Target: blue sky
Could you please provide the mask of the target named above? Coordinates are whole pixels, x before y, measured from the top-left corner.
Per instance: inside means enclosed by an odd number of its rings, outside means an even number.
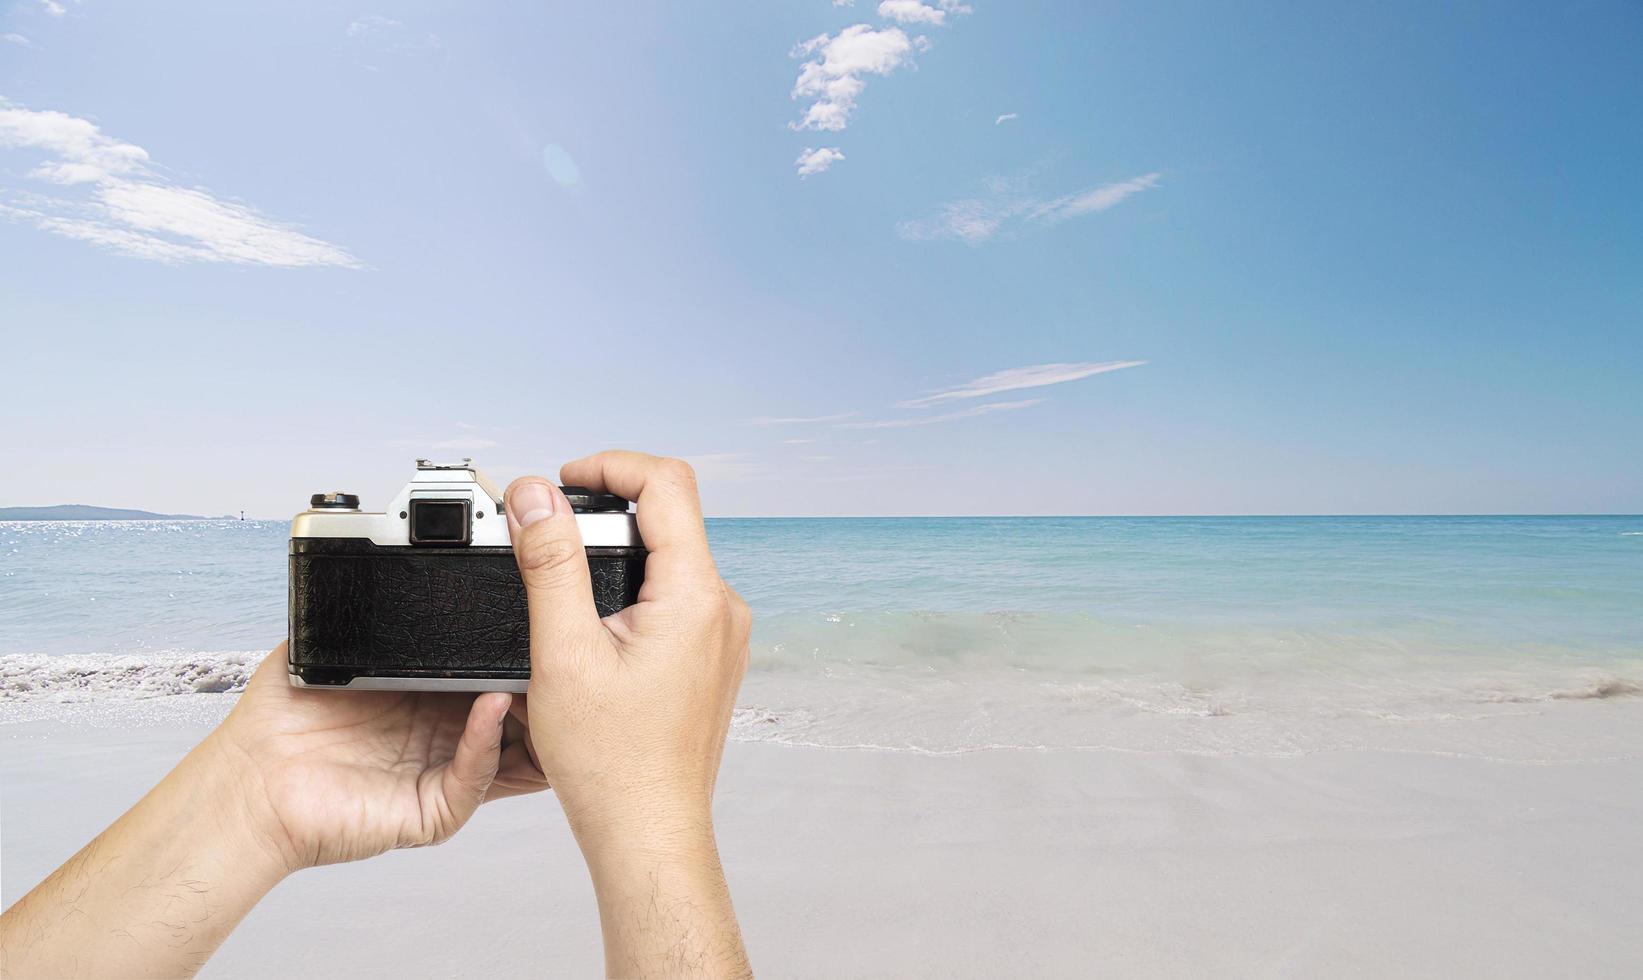
[[[989,2],[498,5],[285,3],[253,13],[233,5],[14,1],[0,9],[0,453],[0,504],[77,502],[283,517],[318,489],[351,489],[380,504],[401,484],[415,455],[472,456],[502,480],[613,444],[694,458],[712,514],[1643,512],[1643,108],[1643,9],[1635,4],[1012,4]]]

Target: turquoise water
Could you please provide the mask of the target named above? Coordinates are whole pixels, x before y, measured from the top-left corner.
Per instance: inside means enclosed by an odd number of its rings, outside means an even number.
[[[1369,719],[1387,728],[1507,715],[1528,706],[1631,698],[1643,689],[1643,517],[1397,517],[1393,518],[1107,518],[718,520],[708,528],[722,573],[749,601],[756,614],[752,665],[737,728],[741,737],[938,751],[990,746],[1166,746],[1213,737],[1211,748],[1278,739],[1266,748],[1340,742],[1330,722]],[[229,688],[251,652],[269,649],[284,635],[286,525],[279,521],[0,523],[0,698],[65,701]]]

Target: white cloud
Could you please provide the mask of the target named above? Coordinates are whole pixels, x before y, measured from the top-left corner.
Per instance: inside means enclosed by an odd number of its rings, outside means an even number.
[[[968,14],[974,9],[958,0],[936,0],[933,6],[918,0],[883,0],[877,8],[878,16],[906,24],[928,24],[934,26],[944,26],[948,14]]]
[[[802,67],[791,93],[793,99],[813,99],[802,120],[789,126],[796,130],[839,131],[846,127],[859,95],[865,86],[864,75],[885,75],[910,62],[915,45],[902,30],[894,27],[878,30],[866,24],[858,24],[844,29],[834,36],[823,34],[797,45],[790,54],[796,58],[809,58]]]
[[[1010,112],[999,115],[995,120],[995,126],[1018,118],[1018,114],[1014,112]]]
[[[842,423],[837,427],[852,429],[885,429],[913,427],[947,422],[1005,411],[1020,410],[1040,404],[1046,399],[1036,398],[1017,401],[989,403],[939,415],[847,423]]]
[[[852,7],[854,4],[854,0],[832,0],[834,7]]]
[[[901,222],[897,227],[898,234],[905,239],[916,241],[944,239],[959,240],[971,245],[978,245],[993,238],[1006,222],[1021,213],[1022,207],[1012,202],[1001,203],[982,199],[965,199],[941,204],[933,218]]]
[[[72,196],[47,196],[15,191],[0,199],[0,215],[57,234],[129,255],[168,263],[217,262],[288,267],[309,266],[361,267],[359,261],[343,248],[308,236],[289,225],[277,223],[245,204],[216,197],[205,190],[179,186],[155,167],[145,149],[107,136],[87,120],[54,111],[31,111],[0,100],[0,149],[32,151],[46,156],[26,176],[75,191]]]
[[[1046,203],[1034,210],[1028,217],[1055,222],[1094,211],[1105,211],[1133,195],[1155,187],[1160,176],[1157,172],[1119,182],[1105,185],[1082,192],[1065,196]]]
[[[89,174],[128,175],[144,169],[150,158],[142,148],[106,137],[91,122],[54,111],[35,112],[17,107],[8,102],[0,102],[0,147],[39,149],[60,158],[61,162],[87,165]],[[45,176],[52,164],[48,161],[36,173]]]
[[[798,176],[802,178],[825,171],[835,162],[845,159],[844,155],[836,147],[830,148],[826,147],[813,149],[806,147],[795,161]]]
[[[810,444],[817,442],[814,438],[791,438],[789,439],[782,440],[783,444],[791,445]]]
[[[438,35],[431,33],[419,34],[412,31],[401,21],[381,15],[364,15],[353,20],[346,29],[346,35],[357,44],[381,53],[396,55],[408,55],[440,48],[441,41]],[[372,66],[367,66],[374,70],[380,70]]]
[[[1133,195],[1156,187],[1161,175],[1156,172],[1047,200],[1025,196],[1014,192],[1008,182],[995,182],[990,196],[948,202],[940,206],[932,218],[901,222],[896,229],[902,237],[911,240],[956,240],[977,246],[1004,232],[1038,224],[1053,224],[1087,213],[1107,210]]]
[[[51,16],[56,17],[61,17],[66,14],[67,8],[56,0],[40,0],[40,5],[45,12]]]
[[[905,24],[927,24],[941,27],[945,22],[948,11],[935,7],[929,6],[917,0],[883,0],[877,8],[878,16]]]
[[[394,439],[390,444],[396,447],[401,447],[430,452],[458,452],[482,450],[501,447],[503,443],[492,439],[473,436],[460,437],[445,439]]]
[[[347,35],[351,37],[359,37],[368,34],[402,30],[404,26],[401,22],[391,18],[379,15],[366,15],[356,19],[350,23],[346,30]]]
[[[457,438],[437,441],[425,444],[428,449],[436,451],[454,451],[477,450],[496,448],[503,445],[495,440],[481,438]]]
[[[17,33],[6,33],[0,36],[0,40],[13,44],[25,47],[32,46],[28,37]]]
[[[1110,362],[1053,363],[1006,369],[919,398],[898,402],[898,407],[907,408],[925,407],[947,401],[988,396],[1008,391],[1040,387],[1073,381],[1099,374],[1144,365],[1146,361],[1108,361]]]
[[[813,424],[839,421],[855,417],[858,412],[847,412],[837,414],[809,417],[760,417],[746,420],[749,425],[768,426],[798,424]]]

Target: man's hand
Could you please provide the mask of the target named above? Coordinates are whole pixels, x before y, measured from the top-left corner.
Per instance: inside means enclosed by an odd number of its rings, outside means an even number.
[[[438,844],[459,830],[483,801],[546,789],[548,784],[530,758],[523,723],[509,715],[510,694],[339,692],[296,689],[288,681],[284,643],[257,669],[235,709],[212,738],[234,762],[248,810],[291,870],[370,857],[395,848]]]
[[[684,462],[629,452],[608,452],[568,464],[561,471],[562,482],[635,500],[639,530],[649,553],[638,603],[602,620],[597,616],[583,544],[570,506],[553,482],[532,476],[513,482],[506,495],[509,524],[530,608],[532,676],[527,700],[531,740],[543,771],[552,783],[591,871],[600,905],[608,973],[621,976],[672,974],[746,974],[748,967],[713,837],[711,800],[737,691],[746,668],[750,617],[746,603],[720,579],[708,548],[693,472]]]
[[[193,974],[268,890],[297,868],[370,856],[397,847],[439,843],[460,828],[483,800],[543,789],[547,784],[530,759],[524,724],[508,715],[510,695],[407,694],[307,691],[289,687],[283,644],[257,670],[230,716],[144,798],[0,918],[0,976],[176,977]]]

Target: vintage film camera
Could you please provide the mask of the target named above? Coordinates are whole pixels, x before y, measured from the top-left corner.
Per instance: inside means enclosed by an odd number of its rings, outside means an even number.
[[[295,687],[367,690],[524,691],[530,674],[529,633],[525,593],[512,548],[501,493],[467,460],[447,466],[418,459],[416,474],[382,512],[362,512],[358,496],[337,492],[313,495],[309,508],[294,517],[289,548],[289,674]],[[634,603],[643,579],[646,552],[628,501],[613,495],[565,486],[585,546],[598,614],[604,617]]]

